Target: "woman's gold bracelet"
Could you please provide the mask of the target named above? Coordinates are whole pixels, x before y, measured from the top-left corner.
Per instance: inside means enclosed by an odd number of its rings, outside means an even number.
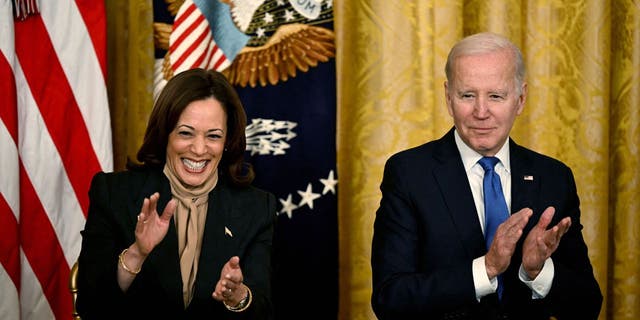
[[[223,301],[224,306],[230,311],[235,312],[240,312],[244,311],[251,305],[252,299],[252,293],[249,287],[245,285],[247,289],[247,296],[243,299],[240,302],[236,307],[229,306],[226,302]]]
[[[124,262],[126,252],[128,251],[128,248],[126,248],[120,253],[119,258],[119,262],[121,266],[122,266],[124,270],[133,275],[137,275],[141,270],[141,267],[138,268],[138,270],[132,270],[126,266],[125,261]]]

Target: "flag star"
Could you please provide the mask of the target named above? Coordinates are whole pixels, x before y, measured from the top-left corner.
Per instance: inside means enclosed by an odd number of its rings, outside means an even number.
[[[291,219],[293,210],[297,209],[298,207],[297,205],[293,204],[292,200],[292,196],[293,195],[289,194],[286,200],[280,199],[279,200],[282,205],[282,209],[279,212],[279,214],[286,213],[289,218]]]
[[[286,137],[285,135],[280,133],[276,131],[274,131],[271,133],[270,140],[273,141],[279,140]]]
[[[277,5],[281,6],[285,5],[284,0],[277,0],[276,3],[277,1]]]
[[[335,171],[331,170],[327,179],[320,179],[321,183],[325,186],[322,192],[322,195],[325,195],[327,192],[331,191],[331,193],[335,194],[335,187],[338,182],[339,181],[334,179],[334,172]]]
[[[269,119],[270,120],[264,120],[262,124],[263,130],[267,131],[265,132],[269,132],[273,131],[276,127],[276,125],[274,121]]]
[[[309,206],[309,208],[313,209],[313,201],[316,199],[320,198],[321,195],[317,193],[313,193],[312,190],[312,186],[310,182],[307,187],[306,191],[297,191],[300,195],[302,198],[299,204],[298,203],[298,207],[301,207],[305,205],[305,204]]]
[[[287,131],[286,140],[288,141],[296,137],[298,135],[295,132],[287,130],[289,131]]]
[[[272,23],[274,21],[273,16],[273,15],[268,12],[266,12],[264,18],[264,22],[267,23]]]
[[[260,155],[264,155],[269,154],[272,149],[272,147],[268,139],[261,138],[259,143],[258,146],[258,150]]]
[[[293,11],[291,11],[287,9],[285,9],[285,20],[288,22],[292,20],[294,20],[294,15]]]
[[[257,36],[260,37],[264,37],[265,35],[265,29],[264,29],[261,27],[259,27],[256,32]]]
[[[279,141],[278,143],[278,147],[282,149],[286,149],[290,148],[290,145],[283,141]]]
[[[332,8],[333,0],[327,0],[326,3],[327,8]]]

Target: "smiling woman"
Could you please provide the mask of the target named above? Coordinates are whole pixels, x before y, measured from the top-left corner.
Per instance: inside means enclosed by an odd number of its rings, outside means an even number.
[[[153,317],[186,319],[205,314],[213,318],[224,318],[226,313],[240,313],[248,318],[270,319],[272,312],[270,293],[270,262],[276,199],[272,194],[250,186],[254,176],[252,168],[244,162],[246,116],[237,94],[220,73],[195,68],[179,74],[170,80],[158,98],[150,117],[143,144],[138,153],[139,166],[130,166],[128,171],[116,173],[99,173],[94,177],[90,192],[90,207],[80,255],[78,310],[82,318],[149,318]]]
[[[250,165],[244,162],[243,156],[246,146],[245,130],[246,124],[246,114],[237,93],[222,74],[215,72],[206,72],[201,69],[193,69],[181,73],[172,78],[158,98],[150,116],[149,122],[142,145],[136,158],[146,166],[157,167],[163,167],[165,163],[169,137],[172,132],[178,129],[179,121],[186,109],[194,103],[199,104],[211,99],[217,102],[222,109],[226,121],[223,121],[226,128],[218,127],[223,130],[225,153],[219,164],[220,169],[225,171],[234,184],[241,185],[248,185],[253,181],[254,173]]]
[[[198,100],[190,103],[181,115],[175,128],[169,135],[167,150],[167,167],[176,174],[182,184],[193,187],[201,185],[214,176],[217,180],[217,168],[222,156],[225,144],[226,120],[226,115],[220,103],[213,98],[207,98],[203,100]]]

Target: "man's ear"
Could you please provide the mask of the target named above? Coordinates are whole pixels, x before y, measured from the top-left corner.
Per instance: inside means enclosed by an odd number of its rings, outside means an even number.
[[[522,112],[524,108],[524,103],[525,105],[527,94],[528,86],[529,85],[525,82],[524,81],[521,87],[521,92],[519,97],[518,98],[518,104],[517,115],[520,115]]]
[[[447,106],[447,109],[450,116],[453,116],[452,101],[452,97],[450,92],[449,91],[449,87],[448,82],[446,79],[444,83],[445,98]]]

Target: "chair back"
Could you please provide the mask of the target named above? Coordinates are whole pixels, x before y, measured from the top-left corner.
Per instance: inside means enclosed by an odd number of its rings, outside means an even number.
[[[76,303],[78,292],[77,280],[78,272],[78,262],[76,261],[73,266],[70,272],[69,281],[69,289],[71,293],[72,297],[72,319],[75,320],[81,320],[81,318],[77,312],[76,307]]]

